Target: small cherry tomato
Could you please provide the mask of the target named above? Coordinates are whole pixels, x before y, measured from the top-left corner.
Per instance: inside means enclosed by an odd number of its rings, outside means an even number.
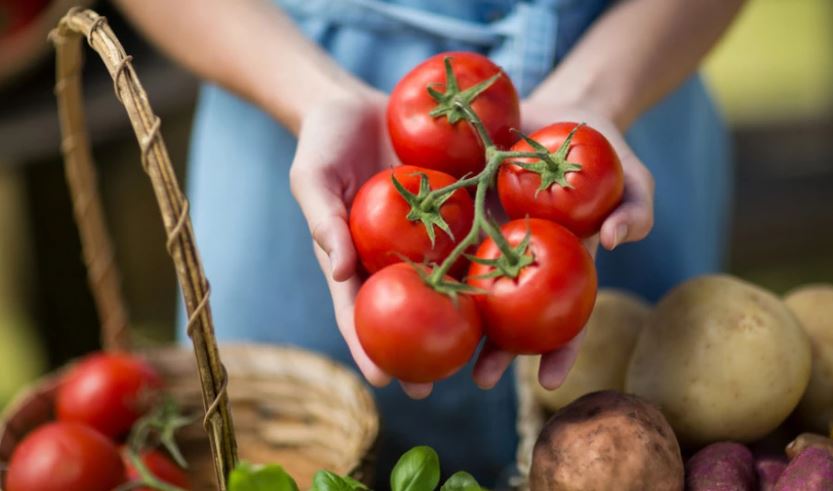
[[[452,251],[458,241],[464,238],[471,229],[474,214],[472,201],[465,189],[458,189],[445,200],[427,206],[428,210],[415,209],[397,189],[392,178],[396,179],[414,199],[418,196],[423,179],[427,179],[428,190],[438,189],[454,183],[454,178],[442,172],[410,166],[402,166],[385,170],[372,177],[360,188],[353,201],[349,219],[351,234],[362,264],[368,272],[373,273],[393,263],[401,262],[403,256],[411,261],[420,263],[425,261],[439,263]],[[427,223],[431,227],[434,238],[433,246],[428,232]],[[436,222],[436,217],[441,217],[447,232]]]
[[[355,322],[358,338],[368,356],[385,372],[405,382],[423,383],[436,381],[448,377],[464,366],[474,353],[482,336],[481,322],[473,299],[468,294],[457,294],[454,301],[449,295],[437,291],[427,284],[423,277],[426,273],[422,266],[399,263],[387,267],[371,276],[358,292],[355,305]]]
[[[118,438],[128,433],[135,421],[147,410],[153,399],[154,393],[162,387],[162,380],[155,370],[144,360],[134,355],[117,353],[96,353],[85,358],[72,367],[60,384],[56,395],[56,412],[59,420],[83,423],[112,438]]]
[[[565,344],[578,334],[586,323],[593,308],[597,289],[597,276],[591,256],[574,234],[558,224],[543,219],[523,219],[508,222],[500,229],[511,247],[519,247],[528,237],[528,248],[522,255],[524,263],[516,263],[517,277],[495,276],[495,266],[472,261],[469,271],[468,284],[486,292],[475,297],[484,323],[487,338],[499,348],[515,354],[536,354],[549,352]],[[477,250],[476,257],[481,260],[492,261],[501,257],[501,251],[491,238],[486,238]]]
[[[463,92],[499,74],[492,85],[471,99],[471,108],[482,120],[488,134],[499,148],[507,148],[517,139],[511,130],[520,126],[520,112],[517,92],[508,76],[496,65],[482,55],[469,52],[450,52],[436,55],[423,62],[401,79],[390,95],[387,112],[387,123],[393,146],[402,163],[441,170],[458,178],[467,173],[477,174],[484,167],[485,161],[484,147],[475,131],[457,109],[450,109],[447,114],[431,115],[439,103],[428,91],[429,87],[440,93],[449,90],[444,59],[450,58],[458,87]]]
[[[27,436],[15,449],[10,460],[5,483],[5,491],[109,491],[125,482],[125,470],[117,448],[108,438],[91,428],[77,423],[53,422],[39,427]]]
[[[621,203],[624,187],[623,171],[619,158],[606,138],[592,127],[567,122],[550,125],[533,133],[529,138],[538,142],[551,152],[551,162],[528,158],[513,159],[514,162],[533,166],[527,169],[513,163],[505,163],[500,168],[497,181],[499,198],[504,209],[511,218],[522,218],[526,216],[547,219],[563,225],[580,237],[585,238],[598,232],[604,220]],[[526,140],[520,140],[509,150],[528,152],[533,150],[533,146]]]
[[[165,483],[174,485],[185,490],[190,490],[191,486],[187,473],[176,463],[161,451],[153,450],[140,453],[140,458],[145,467],[159,480]],[[136,481],[141,479],[140,475],[136,468],[130,463],[125,451],[125,456],[124,460],[128,481]],[[148,487],[138,487],[134,491],[153,491],[153,489]]]

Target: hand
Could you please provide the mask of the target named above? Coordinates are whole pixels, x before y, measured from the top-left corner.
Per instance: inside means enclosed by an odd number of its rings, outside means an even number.
[[[326,278],[333,301],[337,324],[359,369],[367,380],[374,386],[384,386],[392,379],[370,360],[358,340],[354,323],[354,303],[361,281],[357,274],[357,254],[353,245],[347,220],[347,210],[355,194],[364,181],[377,172],[399,164],[390,144],[385,122],[386,96],[368,88],[356,93],[337,98],[310,110],[302,120],[295,157],[290,170],[290,182],[293,195],[299,203],[306,218],[313,238],[316,255]],[[431,391],[431,384],[403,384],[403,390],[413,398],[425,398]]]
[[[523,101],[521,113],[524,119],[522,131],[527,134],[558,121],[584,122],[604,134],[611,143],[619,157],[623,166],[625,187],[623,201],[603,223],[599,234],[586,240],[585,245],[594,257],[599,243],[609,251],[624,243],[637,241],[646,237],[653,226],[653,207],[654,185],[653,177],[627,144],[621,130],[607,117],[597,111],[574,105],[542,104],[538,102]],[[544,387],[551,390],[558,388],[564,381],[577,356],[584,335],[584,331],[566,345],[552,352],[542,355],[539,367],[539,383]],[[487,343],[476,363],[473,376],[478,386],[487,389],[495,386],[514,358],[512,354],[502,351]]]

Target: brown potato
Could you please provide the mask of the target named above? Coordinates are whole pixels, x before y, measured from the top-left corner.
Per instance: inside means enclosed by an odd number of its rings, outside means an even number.
[[[657,408],[635,396],[623,394],[615,391],[603,391],[586,395],[557,411],[544,427],[535,445],[530,476],[530,491],[645,491],[677,491],[683,489],[684,473],[680,449],[671,427]]]
[[[826,433],[830,431],[833,420],[833,285],[818,284],[804,286],[786,294],[784,301],[796,316],[811,340],[812,348],[812,371],[809,384],[797,408],[797,415],[801,423],[806,429]]]
[[[626,390],[658,404],[674,429],[679,440],[691,445],[726,440],[748,442],[763,437],[777,427],[797,405],[809,381],[811,365],[810,342],[795,317],[779,298],[767,291],[749,283],[726,275],[714,275],[693,279],[675,288],[660,301],[640,334],[628,368]]]
[[[544,388],[537,382],[537,369],[539,357],[526,357],[521,360],[526,383],[530,384],[538,401],[549,410],[555,410],[588,393],[610,389],[623,391],[627,365],[641,327],[650,314],[650,306],[639,298],[622,290],[599,290],[593,312],[585,328],[586,337],[583,341],[576,361],[561,387],[551,391]]]

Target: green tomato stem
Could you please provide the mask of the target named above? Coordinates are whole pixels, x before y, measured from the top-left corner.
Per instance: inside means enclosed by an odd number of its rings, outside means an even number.
[[[456,100],[455,104],[463,113],[467,121],[474,127],[477,132],[484,147],[488,152],[488,148],[495,146],[482,121],[474,111],[470,105],[460,100]]]
[[[483,170],[475,176],[461,179],[453,184],[431,191],[425,198],[421,206],[430,207],[436,199],[465,187],[476,186],[474,209],[474,217],[471,230],[456,246],[440,265],[434,269],[428,280],[434,286],[441,285],[444,276],[464,252],[479,239],[482,231],[488,234],[495,242],[510,264],[516,264],[520,256],[510,245],[499,229],[490,223],[485,216],[485,199],[487,191],[494,181],[498,168],[509,158],[540,158],[540,152],[500,151],[494,144],[483,122],[472,108],[470,102],[462,98],[456,97],[452,101],[464,116],[465,120],[474,128],[484,148],[486,164]],[[449,76],[448,84],[454,82],[453,77]],[[448,65],[447,70],[452,70]]]

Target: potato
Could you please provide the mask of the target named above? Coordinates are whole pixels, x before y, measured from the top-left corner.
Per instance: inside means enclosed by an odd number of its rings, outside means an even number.
[[[833,440],[824,436],[810,433],[802,433],[786,446],[785,451],[786,455],[791,459],[793,459],[805,449],[811,447],[815,447],[823,449],[833,456]]]
[[[604,490],[627,491],[681,491],[683,487],[683,464],[678,443],[670,426],[657,408],[637,397],[613,391],[602,391],[586,395],[557,411],[546,424],[535,445],[530,474],[530,491],[595,491]]]
[[[833,457],[823,449],[815,447],[809,447],[795,457],[786,468],[776,484],[775,491],[828,491],[833,490]]]
[[[641,332],[629,365],[626,380],[626,390],[658,404],[683,443],[702,444],[724,440],[748,442],[762,437],[777,427],[796,406],[809,380],[811,367],[810,343],[795,317],[779,299],[770,293],[747,282],[725,275],[712,275],[693,279],[675,288],[660,301]]]
[[[623,291],[610,289],[599,291],[593,312],[584,330],[586,334],[575,363],[561,387],[551,391],[542,387],[537,381],[537,368],[540,356],[521,358],[525,383],[530,384],[537,400],[548,409],[553,411],[588,393],[605,389],[623,390],[626,367],[637,338],[640,328],[650,313],[650,306],[639,298]]]
[[[787,466],[787,460],[782,457],[769,456],[756,460],[755,465],[758,477],[758,491],[774,491],[777,482]]]
[[[833,421],[833,285],[807,285],[786,294],[784,301],[796,316],[811,340],[812,348],[812,371],[809,384],[799,404],[796,412],[800,422],[806,429],[819,432],[829,432]]]
[[[757,477],[754,458],[750,450],[743,445],[735,442],[718,442],[704,447],[691,457],[686,464],[685,473],[685,487],[687,491],[754,491],[756,487]]]

